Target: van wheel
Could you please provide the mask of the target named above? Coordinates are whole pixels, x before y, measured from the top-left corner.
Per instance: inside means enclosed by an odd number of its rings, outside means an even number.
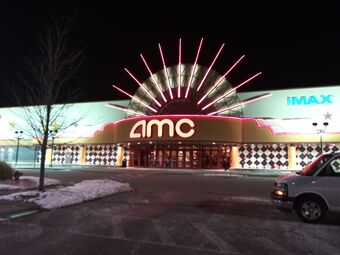
[[[317,223],[321,221],[324,217],[326,213],[326,208],[325,204],[321,199],[314,197],[302,197],[297,203],[296,207],[296,211],[299,218],[303,221],[307,223]]]

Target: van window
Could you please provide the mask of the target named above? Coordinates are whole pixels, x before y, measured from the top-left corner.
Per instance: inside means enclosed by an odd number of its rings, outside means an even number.
[[[337,176],[340,176],[340,157],[337,158],[333,160],[332,161],[330,164],[331,167],[334,172]]]
[[[321,155],[307,165],[305,167],[300,173],[301,175],[312,176],[327,162],[332,155],[331,154],[327,154],[325,155]]]

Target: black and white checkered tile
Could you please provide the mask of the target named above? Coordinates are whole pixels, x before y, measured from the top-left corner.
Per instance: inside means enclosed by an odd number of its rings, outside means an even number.
[[[241,146],[239,150],[239,163],[242,168],[250,168],[281,169],[288,169],[288,145],[270,144],[251,144]],[[108,165],[117,166],[118,146],[110,144],[112,145],[86,145],[86,149],[85,164],[92,165]],[[57,145],[54,147],[53,160],[53,164],[79,164],[80,149],[80,145]],[[319,155],[320,149],[320,145],[313,144],[311,145],[296,145],[296,168],[301,169],[312,160]],[[340,147],[340,144],[325,144],[323,147],[323,152],[338,151]],[[128,167],[129,159],[129,147],[125,145],[123,149],[123,160],[126,160]]]
[[[85,164],[92,165],[110,165],[115,166],[117,163],[118,148],[117,145],[109,144],[103,145],[86,145],[86,149]]]
[[[297,168],[301,169],[310,162],[316,157],[320,154],[320,145],[311,144],[307,145],[300,145],[296,147],[297,161]],[[325,153],[333,151],[338,151],[340,147],[340,144],[326,144],[322,146],[323,148],[323,153]]]
[[[79,164],[80,162],[80,145],[55,145],[53,149],[52,163],[55,164]]]
[[[130,153],[129,148],[128,146],[124,146],[123,159],[124,160],[125,160],[127,165],[125,166],[129,166]]]
[[[249,145],[244,145],[240,147],[239,152],[239,163],[242,168],[251,168],[282,169],[288,169],[288,149],[287,145],[281,145],[273,144],[269,145],[259,144],[251,144]]]

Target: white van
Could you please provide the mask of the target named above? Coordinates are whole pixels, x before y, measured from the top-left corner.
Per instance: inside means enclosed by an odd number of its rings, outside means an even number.
[[[340,212],[340,152],[325,154],[321,155],[304,167],[304,169],[294,174],[283,175],[275,180],[274,189],[271,193],[271,201],[276,207],[282,210],[295,210],[301,220],[308,223],[316,223],[321,221],[328,212]]]

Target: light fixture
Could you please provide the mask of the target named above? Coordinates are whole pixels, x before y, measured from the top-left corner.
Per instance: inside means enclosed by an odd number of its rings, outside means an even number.
[[[323,122],[322,125],[323,123],[323,128],[317,128],[318,124],[317,122],[313,122],[312,124],[315,128],[317,132],[318,135],[319,133],[320,141],[320,153],[318,154],[322,154],[323,152],[323,147],[322,134],[326,132],[326,129],[329,124],[328,122]]]

